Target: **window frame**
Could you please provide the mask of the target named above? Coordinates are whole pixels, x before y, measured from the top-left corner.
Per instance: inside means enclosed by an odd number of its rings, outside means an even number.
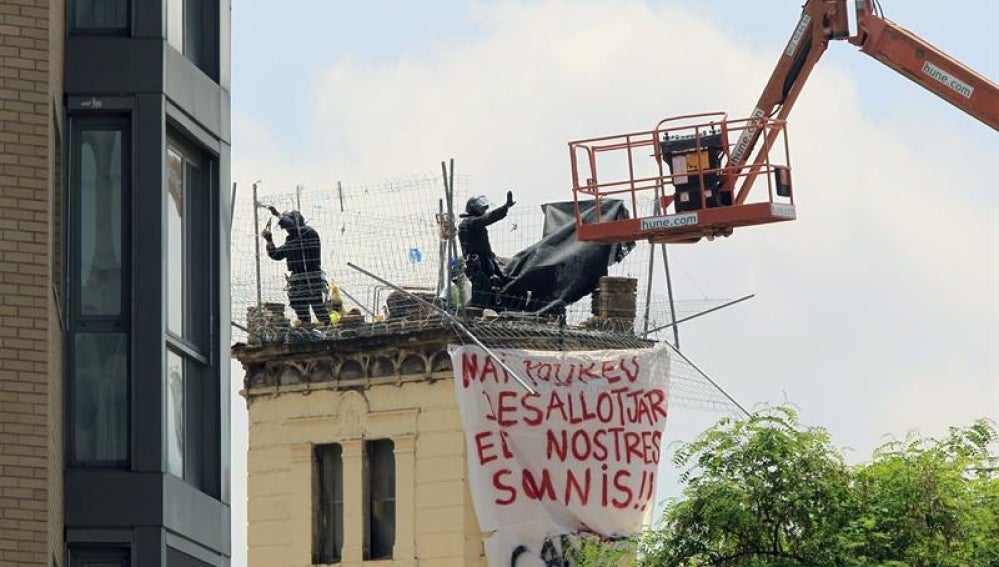
[[[221,4],[219,0],[166,0],[164,27],[166,43],[215,82],[219,81],[222,48],[221,43],[220,16]],[[172,38],[173,33],[171,8],[172,4],[178,6],[181,29],[177,39]]]
[[[389,438],[382,438],[364,441],[364,540],[363,561],[381,561],[394,559],[394,550],[397,540],[398,515],[397,498],[397,465],[395,455],[395,442]],[[373,449],[380,446],[382,451],[387,448],[387,453],[391,467],[391,495],[382,497],[378,501],[382,503],[391,501],[392,511],[391,542],[387,554],[375,554],[374,548],[375,533],[382,529],[372,511],[376,502],[373,487],[379,471],[376,471]]]
[[[69,282],[67,298],[70,304],[69,317],[76,325],[89,330],[128,330],[130,325],[130,305],[127,291],[131,289],[132,249],[131,229],[132,191],[132,172],[131,121],[128,114],[115,113],[104,115],[74,115],[70,117],[71,125],[70,150],[66,164],[69,170],[66,198],[69,215],[64,229],[66,238],[69,242],[65,264]],[[122,151],[121,162],[121,207],[120,214],[121,242],[121,294],[118,315],[106,315],[84,314],[81,307],[82,299],[82,283],[80,269],[81,239],[78,233],[82,210],[79,192],[82,184],[82,131],[102,129],[90,126],[120,126]]]
[[[66,129],[69,133],[64,142],[67,146],[63,161],[64,207],[66,214],[62,228],[65,254],[63,260],[66,285],[65,298],[65,332],[63,336],[64,381],[64,439],[64,457],[67,468],[82,469],[129,469],[134,456],[133,441],[134,416],[133,411],[133,366],[130,298],[132,261],[131,214],[133,200],[132,187],[134,149],[132,145],[133,116],[127,112],[89,113],[70,113],[67,117]],[[118,130],[121,135],[121,195],[120,200],[121,302],[119,315],[103,315],[83,314],[81,306],[82,296],[81,244],[78,232],[81,226],[82,142],[83,132],[91,130]],[[76,339],[78,333],[119,333],[125,335],[126,369],[125,405],[126,409],[125,458],[116,460],[89,460],[77,458],[76,414],[75,407],[77,390]]]
[[[313,500],[312,516],[313,528],[312,563],[316,565],[325,564],[335,564],[343,561],[344,530],[344,500],[343,487],[344,473],[343,446],[339,443],[314,444],[312,452],[312,488]],[[329,459],[332,463],[332,471],[327,471],[324,465],[325,461],[321,453],[330,452]],[[328,531],[322,530],[322,515],[324,511],[328,515],[330,526]],[[325,472],[333,482],[333,487],[324,487]],[[330,556],[325,555],[324,551],[327,541],[332,548]],[[328,490],[330,495],[327,503],[325,497]],[[328,506],[328,510],[323,509]]]
[[[172,353],[180,357],[183,370],[182,424],[183,434],[181,480],[213,498],[220,498],[222,493],[220,448],[222,432],[221,413],[220,357],[217,332],[214,328],[219,322],[219,300],[218,247],[219,243],[218,156],[183,134],[181,130],[168,122],[166,141],[163,151],[163,182],[161,202],[164,227],[161,238],[171,239],[167,226],[168,207],[173,206],[169,194],[168,156],[172,150],[182,158],[182,206],[184,222],[181,235],[183,277],[181,283],[182,334],[170,330],[170,292],[168,254],[163,257],[164,283],[162,298],[164,310],[164,412],[168,409],[167,397],[169,393],[166,357]],[[189,164],[199,172],[193,189],[188,183]],[[164,471],[176,475],[168,469],[168,445],[163,446]],[[163,413],[163,428],[168,426],[168,415]],[[194,332],[188,327],[190,323],[200,326]],[[195,300],[190,300],[195,294],[202,294]],[[193,201],[189,196],[200,192]]]

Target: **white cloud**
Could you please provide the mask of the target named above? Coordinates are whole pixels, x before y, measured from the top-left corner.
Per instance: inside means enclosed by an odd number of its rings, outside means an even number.
[[[745,308],[745,327],[734,326],[722,315],[690,334],[690,347],[710,364],[714,351],[699,347],[698,331],[712,335],[712,344],[738,357],[753,357],[760,346],[752,337],[806,331],[782,340],[782,352],[803,362],[798,375],[774,361],[763,379],[740,371],[740,365],[722,366],[724,378],[741,383],[748,401],[766,397],[771,384],[803,397],[821,370],[808,367],[836,348],[852,361],[838,369],[845,382],[886,384],[885,398],[907,385],[907,360],[885,361],[876,342],[918,343],[926,338],[915,329],[946,328],[935,348],[976,362],[965,369],[980,386],[996,378],[995,357],[981,350],[996,342],[997,300],[996,173],[994,148],[974,147],[920,120],[920,105],[945,103],[924,98],[877,116],[864,116],[860,99],[865,93],[845,68],[818,65],[791,116],[790,135],[799,221],[738,232],[731,240],[676,249],[674,256],[708,294],[727,297],[755,291],[761,297]],[[443,157],[457,157],[459,172],[471,175],[473,191],[494,194],[512,187],[523,204],[569,198],[568,140],[650,128],[664,115],[725,108],[738,117],[750,108],[770,73],[776,53],[750,50],[700,16],[668,3],[655,10],[640,2],[550,0],[531,4],[505,3],[476,9],[487,33],[471,43],[438,44],[424,52],[375,66],[342,60],[317,75],[309,150],[296,156],[249,117],[234,118],[234,177],[245,181],[263,176],[272,187],[289,187],[299,182],[328,186],[334,178],[360,184],[427,169]],[[893,424],[904,429],[918,423],[922,407],[916,404],[908,421],[900,414]],[[973,416],[997,407],[996,400],[985,397],[968,409]],[[922,347],[910,357],[928,363],[934,357]]]
[[[739,231],[730,239],[670,249],[676,265],[696,281],[696,288],[677,278],[681,294],[733,297],[756,292],[754,301],[684,327],[684,350],[749,406],[761,401],[797,403],[807,423],[829,427],[837,443],[868,451],[884,434],[966,423],[981,415],[999,416],[999,278],[996,195],[999,191],[999,146],[974,145],[920,112],[927,105],[946,103],[924,96],[873,116],[863,113],[864,89],[845,67],[819,64],[790,118],[790,139],[799,221]],[[761,51],[729,38],[729,32],[671,2],[654,9],[640,2],[543,0],[478,7],[476,13],[488,31],[469,43],[443,43],[396,61],[375,65],[342,60],[317,75],[308,151],[294,156],[247,117],[234,118],[234,178],[246,182],[264,175],[271,185],[289,187],[299,182],[327,187],[334,178],[357,185],[430,169],[443,158],[456,157],[458,172],[471,176],[472,191],[497,196],[510,186],[524,204],[570,198],[567,141],[574,139],[649,129],[667,115],[725,109],[735,118],[749,113],[780,49]]]

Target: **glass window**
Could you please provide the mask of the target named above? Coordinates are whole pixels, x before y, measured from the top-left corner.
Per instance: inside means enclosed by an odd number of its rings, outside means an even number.
[[[167,450],[167,472],[184,479],[185,431],[185,390],[184,359],[173,351],[168,350],[167,357],[166,387],[165,392],[167,405],[166,426]]]
[[[80,134],[78,193],[79,211],[78,234],[80,247],[78,260],[80,295],[80,311],[83,316],[116,316],[122,314],[122,219],[123,133],[119,128],[83,130]]]
[[[314,450],[313,487],[314,494],[313,505],[313,564],[325,564],[336,563],[341,560],[343,541],[343,474],[342,451],[340,444],[316,445]]]
[[[82,546],[73,546],[69,551],[70,559],[69,565],[72,567],[130,567],[130,562],[129,553],[127,549],[117,548],[107,548],[90,545]]]
[[[186,0],[167,0],[167,35],[168,43],[178,51],[184,53],[184,25],[185,21],[184,12]]]
[[[395,535],[395,472],[394,443],[387,439],[365,442],[365,452],[367,460],[368,484],[368,515],[369,523],[365,559],[388,559],[392,557]]]
[[[65,364],[68,407],[66,425],[68,462],[72,465],[126,467],[130,457],[130,350],[128,292],[129,249],[126,211],[129,192],[129,122],[127,117],[95,116],[72,116],[70,124],[68,203],[66,228],[53,227],[54,231],[64,230],[67,255],[65,265],[69,273],[68,345]]]
[[[206,319],[208,271],[207,230],[209,203],[209,192],[199,162],[189,154],[182,153],[177,147],[171,146],[167,150],[166,165],[166,233],[167,329],[197,350],[203,346],[207,325]]]
[[[221,401],[216,358],[212,353],[209,328],[217,311],[218,282],[213,264],[213,250],[217,243],[215,218],[217,189],[211,182],[215,162],[206,153],[179,137],[171,136],[165,155],[165,175],[162,205],[164,209],[164,249],[166,336],[167,361],[164,388],[167,393],[165,424],[167,431],[165,452],[166,470],[207,494],[218,497],[221,489],[220,470]]]
[[[180,337],[184,337],[184,302],[185,260],[184,256],[185,232],[184,220],[186,207],[185,201],[184,162],[182,155],[175,148],[171,147],[167,150],[166,169],[166,191],[167,195],[166,212],[166,233],[167,329]]]
[[[128,0],[72,0],[72,27],[74,31],[93,32],[114,32],[127,31],[129,25]]]
[[[73,449],[72,460],[77,463],[96,464],[113,464],[127,461],[129,424],[128,417],[128,347],[126,335],[122,333],[77,332],[73,346],[74,358],[74,379],[71,385],[71,396]]]
[[[214,80],[218,81],[220,28],[219,23],[219,0],[167,0],[167,41],[172,47],[183,55]]]

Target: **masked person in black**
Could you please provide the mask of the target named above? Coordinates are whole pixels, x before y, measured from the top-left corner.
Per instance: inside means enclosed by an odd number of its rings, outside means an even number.
[[[465,264],[465,272],[472,286],[471,305],[477,307],[491,307],[494,303],[493,289],[501,286],[505,280],[505,276],[490,245],[487,227],[492,224],[506,217],[508,211],[515,203],[512,192],[508,190],[506,204],[489,211],[490,202],[484,196],[473,197],[467,201],[465,212],[460,215],[462,219],[458,226],[458,235]]]
[[[270,207],[272,214],[279,217],[278,226],[288,232],[284,242],[280,247],[275,246],[269,228],[263,231],[262,235],[267,242],[266,249],[269,256],[275,260],[285,259],[290,273],[288,277],[288,293],[290,305],[303,325],[311,324],[310,307],[320,322],[326,325],[331,323],[330,315],[324,303],[324,294],[327,289],[327,284],[321,266],[321,244],[318,232],[307,225],[300,212],[293,209],[280,214],[274,207]]]

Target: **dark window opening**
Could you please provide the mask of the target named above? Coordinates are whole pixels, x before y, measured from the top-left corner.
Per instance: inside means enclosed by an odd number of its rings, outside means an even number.
[[[70,0],[69,4],[70,8],[69,18],[70,18],[71,33],[128,34],[130,26],[130,0]]]
[[[395,486],[396,482],[394,448],[394,442],[386,439],[365,442],[365,453],[367,476],[367,491],[366,514],[368,521],[366,533],[364,560],[392,559],[395,538],[396,517],[395,500]]]
[[[339,444],[316,445],[313,456],[313,564],[328,564],[340,562],[342,558],[343,536],[343,471],[342,450]]]

